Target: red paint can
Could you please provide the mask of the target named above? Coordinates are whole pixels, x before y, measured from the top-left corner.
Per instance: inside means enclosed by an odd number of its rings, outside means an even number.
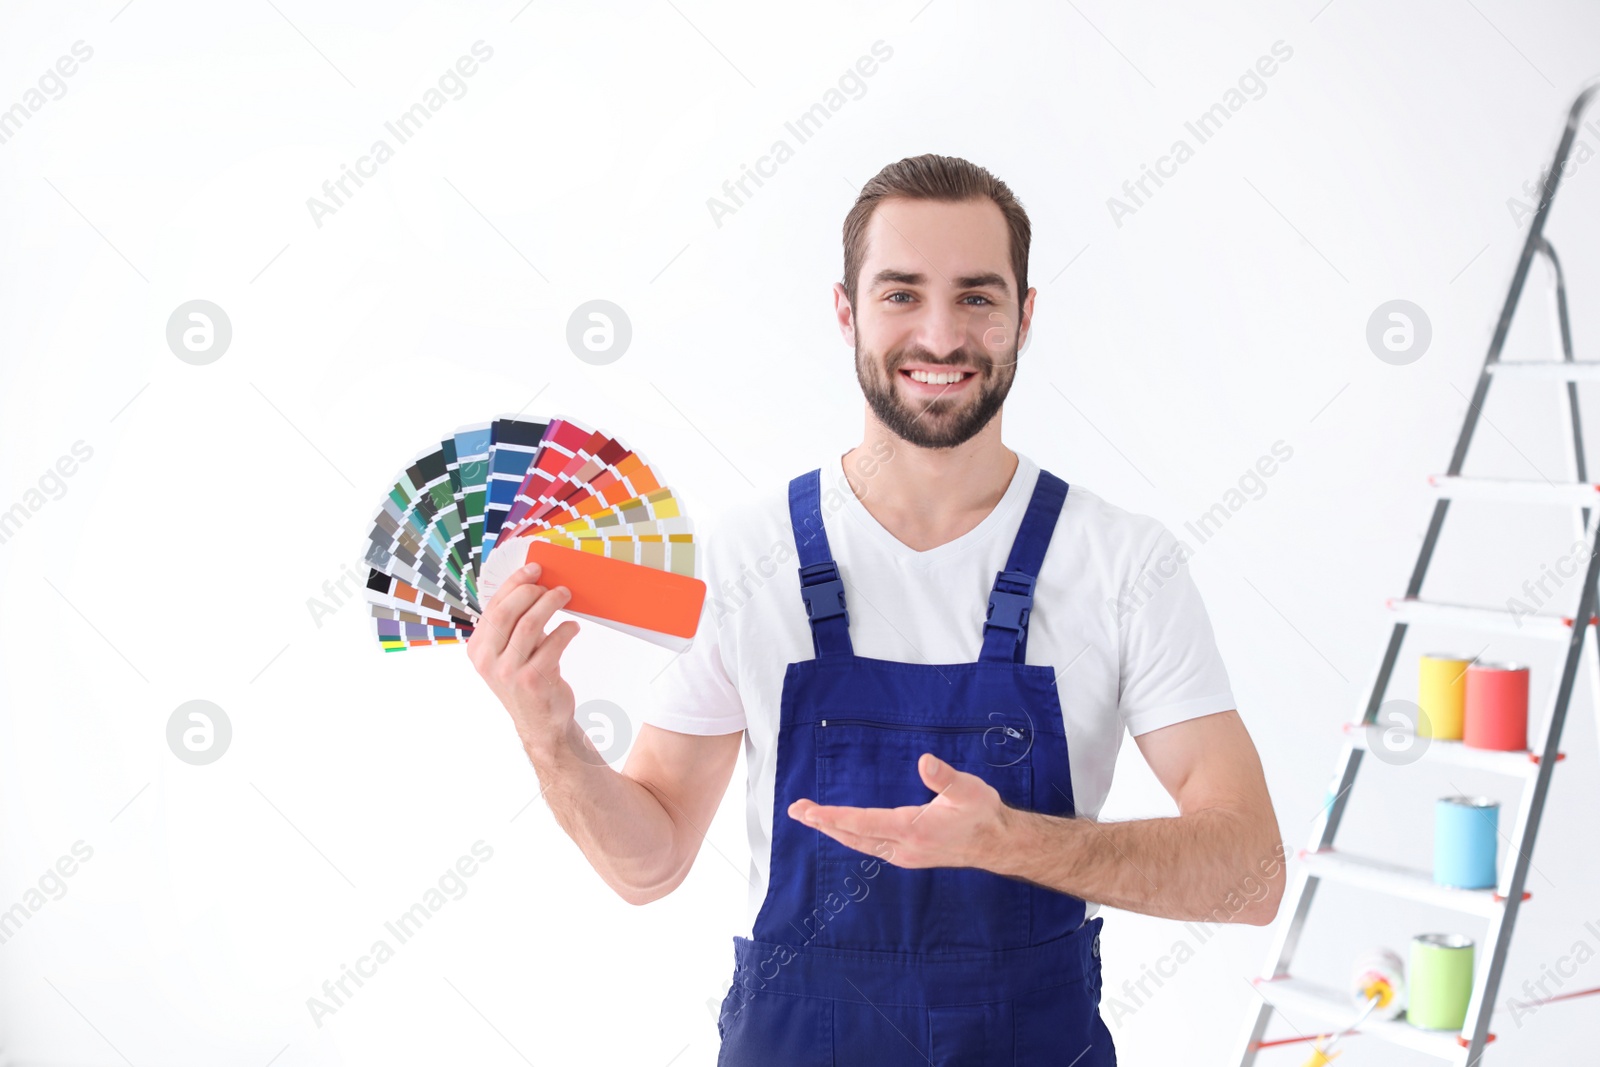
[[[1475,748],[1506,751],[1522,751],[1528,748],[1529,667],[1520,664],[1475,662],[1467,668],[1464,716],[1463,745]]]

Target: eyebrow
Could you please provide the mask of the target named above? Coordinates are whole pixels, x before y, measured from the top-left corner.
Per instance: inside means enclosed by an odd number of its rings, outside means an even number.
[[[993,287],[1010,296],[1009,284],[1003,276],[993,271],[954,278],[956,287],[964,289]],[[885,269],[879,271],[872,279],[872,289],[887,283],[917,286],[926,284],[927,277],[920,273]]]

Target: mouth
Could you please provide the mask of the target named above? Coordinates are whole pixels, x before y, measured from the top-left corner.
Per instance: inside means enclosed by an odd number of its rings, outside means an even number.
[[[931,397],[944,396],[964,390],[977,375],[976,371],[950,367],[903,367],[898,372],[898,376],[914,395]]]

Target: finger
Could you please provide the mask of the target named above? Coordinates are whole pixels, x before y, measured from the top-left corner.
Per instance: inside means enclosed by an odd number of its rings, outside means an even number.
[[[868,836],[841,829],[837,822],[826,813],[846,810],[837,807],[827,808],[809,800],[801,799],[791,803],[788,812],[792,817],[821,832],[852,847],[857,847],[853,842],[869,840]]]
[[[806,823],[826,832],[838,831],[888,840],[903,840],[910,822],[922,810],[918,805],[891,809],[842,806],[818,806],[809,810],[803,819]]]
[[[579,630],[578,622],[569,619],[563,622],[548,634],[539,644],[528,663],[542,672],[559,672],[559,659]]]
[[[536,582],[542,573],[542,565],[537,562],[531,562],[517,570],[500,585],[495,594],[496,598],[502,593],[531,582]]]
[[[518,568],[497,587],[485,606],[485,614],[490,611],[507,595],[513,593],[516,589],[537,583],[542,575],[542,565],[537,562],[532,562]]]
[[[481,634],[482,647],[490,660],[503,654],[517,620],[543,591],[542,587],[523,586],[504,599],[497,598],[492,606],[480,617],[475,635]]]
[[[884,862],[903,867],[925,866],[926,864],[916,859],[912,852],[901,842],[838,831],[818,830],[827,836],[845,846]]]
[[[506,657],[518,664],[526,662],[545,637],[544,627],[556,611],[570,600],[570,591],[560,586],[545,591],[524,612],[513,628],[505,653]],[[526,589],[542,589],[538,586],[525,586]]]
[[[497,594],[493,599],[489,608],[479,619],[479,627],[474,636],[474,641],[482,634],[485,650],[490,659],[503,655],[517,621],[545,591],[544,587],[525,583],[503,597]]]
[[[896,853],[892,843],[885,840],[819,827],[819,832],[850,848],[885,860]]]

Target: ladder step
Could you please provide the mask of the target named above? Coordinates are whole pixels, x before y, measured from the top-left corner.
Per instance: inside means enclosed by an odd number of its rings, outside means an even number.
[[[1308,1020],[1317,1019],[1330,1024],[1329,1029],[1341,1028],[1349,1023],[1358,1010],[1348,992],[1329,988],[1287,975],[1271,979],[1254,978],[1253,986],[1273,1008],[1281,1011],[1292,1027],[1305,1028]],[[1384,1020],[1371,1017],[1361,1023],[1356,1032],[1362,1035],[1379,1038],[1391,1044],[1449,1060],[1459,1059],[1463,1045],[1459,1034],[1451,1031],[1429,1031],[1410,1026],[1403,1016],[1394,1020]]]
[[[1516,612],[1500,609],[1426,601],[1414,598],[1391,598],[1385,603],[1396,614],[1396,621],[1406,623],[1430,623],[1504,633],[1518,636],[1569,639],[1573,622],[1571,617]],[[1591,616],[1591,624],[1596,620]]]
[[[1426,747],[1415,762],[1457,765],[1491,772],[1515,778],[1532,778],[1538,774],[1539,764],[1536,754],[1528,750],[1512,751],[1497,751],[1466,746],[1461,740],[1426,739]],[[1363,750],[1371,751],[1371,738],[1368,731],[1362,724],[1346,722],[1343,727],[1353,746]],[[1424,743],[1408,732],[1404,736],[1407,743],[1403,750],[1409,752],[1410,745]],[[1565,753],[1560,753],[1557,759],[1564,758]]]
[[[1333,849],[1318,851],[1300,851],[1300,857],[1310,875],[1321,880],[1338,882],[1482,917],[1491,917],[1502,908],[1502,903],[1494,889],[1461,889],[1436,884],[1428,872],[1419,871],[1378,859],[1359,856]]]
[[[1572,381],[1600,380],[1600,361],[1492,361],[1486,365],[1488,371],[1499,376],[1545,380]]]
[[[1588,507],[1600,503],[1600,485],[1588,483],[1551,483],[1543,481],[1478,478],[1443,475],[1431,475],[1428,480],[1440,496],[1456,499],[1489,499],[1529,503]]]

